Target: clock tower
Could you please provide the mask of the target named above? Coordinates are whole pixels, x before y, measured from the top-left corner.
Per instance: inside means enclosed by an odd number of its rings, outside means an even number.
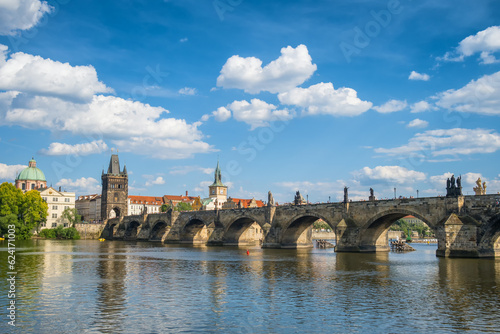
[[[216,198],[218,203],[222,204],[223,203],[227,201],[227,186],[224,185],[221,180],[221,171],[219,166],[219,162],[218,160],[217,165],[215,172],[214,182],[213,184],[209,186],[209,198]]]

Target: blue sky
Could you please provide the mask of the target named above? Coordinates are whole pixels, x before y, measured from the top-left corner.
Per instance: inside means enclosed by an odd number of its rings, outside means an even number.
[[[500,192],[499,156],[500,144],[500,3],[493,1],[286,1],[219,0],[213,1],[67,1],[11,0],[0,3],[0,181],[11,181],[33,155],[51,185],[81,194],[100,193],[100,172],[108,166],[111,150],[119,150],[120,160],[129,170],[130,195],[192,194],[206,197],[218,157],[230,197],[266,199],[270,189],[278,202],[291,202],[297,189],[312,202],[342,199],[343,187],[348,185],[351,199],[368,199],[370,186],[378,198],[398,196],[444,196],[447,176],[463,175],[464,194],[470,194],[478,176],[487,182],[487,193]]]

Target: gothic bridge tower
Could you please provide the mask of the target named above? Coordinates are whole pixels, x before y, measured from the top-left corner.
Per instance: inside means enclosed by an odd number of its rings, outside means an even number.
[[[111,157],[107,173],[105,174],[103,169],[101,178],[102,180],[101,214],[102,220],[110,218],[121,217],[128,215],[128,206],[127,202],[128,198],[128,176],[126,166],[124,166],[123,171],[120,171],[119,159],[117,154],[113,154]]]

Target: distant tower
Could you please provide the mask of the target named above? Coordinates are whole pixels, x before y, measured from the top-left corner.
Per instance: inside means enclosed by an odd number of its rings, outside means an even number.
[[[15,180],[15,184],[16,188],[20,189],[24,192],[35,189],[42,189],[47,187],[47,182],[44,173],[37,167],[36,162],[33,157],[29,162],[28,167],[21,171],[18,175]]]
[[[217,165],[215,172],[214,182],[213,184],[209,186],[209,197],[212,198],[216,198],[219,203],[225,203],[227,200],[227,186],[224,185],[221,180],[221,171],[219,166],[219,162],[218,160]]]
[[[107,173],[105,174],[103,169],[101,178],[102,180],[101,214],[102,219],[112,218],[126,216],[128,213],[128,207],[127,203],[128,195],[128,176],[126,166],[124,166],[123,171],[120,171],[119,159],[117,154],[113,154],[111,157]]]

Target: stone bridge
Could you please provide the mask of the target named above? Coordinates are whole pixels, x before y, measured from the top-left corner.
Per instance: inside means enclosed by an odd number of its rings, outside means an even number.
[[[180,212],[170,211],[166,213],[131,216],[108,220],[102,236],[107,239],[159,241],[169,243],[179,243],[217,245],[236,245],[240,246],[259,245],[266,248],[299,248],[312,247],[312,225],[316,220],[321,219],[330,225],[336,234],[335,252],[366,252],[389,251],[387,232],[395,221],[408,215],[412,215],[424,221],[434,232],[438,240],[437,256],[454,257],[494,257],[500,254],[500,195],[482,195],[480,196],[436,197],[352,202],[278,206],[270,206],[259,208],[249,208]]]

